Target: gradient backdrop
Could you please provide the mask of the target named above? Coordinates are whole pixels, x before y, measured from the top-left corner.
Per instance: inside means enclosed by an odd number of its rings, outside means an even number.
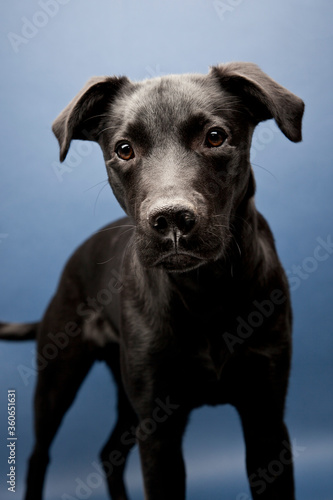
[[[256,133],[252,156],[257,182],[257,205],[267,218],[274,232],[281,258],[290,278],[294,310],[294,357],[286,417],[294,444],[297,494],[299,500],[333,500],[332,371],[332,280],[333,276],[332,219],[332,78],[333,3],[328,0],[185,0],[181,1],[117,0],[14,0],[0,3],[1,42],[1,120],[0,319],[11,321],[39,320],[55,289],[60,272],[66,260],[79,243],[104,224],[123,215],[109,188],[103,188],[106,177],[101,152],[96,144],[74,142],[64,171],[59,171],[58,147],[50,127],[54,118],[92,75],[125,75],[135,80],[170,73],[207,72],[209,65],[235,60],[252,61],[306,102],[303,142],[296,145],[288,141],[271,122],[261,124]],[[54,442],[45,495],[46,500],[105,499],[107,494],[96,465],[98,454],[114,422],[114,387],[104,365],[96,365],[86,381]],[[231,407],[201,408],[193,413],[184,443],[188,474],[188,498],[192,500],[250,499],[245,475],[243,438],[236,413]],[[33,342],[11,344],[3,341],[0,346],[0,495],[3,500],[22,497],[27,460],[32,446],[32,401],[35,382]],[[16,388],[18,441],[17,494],[9,493],[5,484],[7,471],[6,422],[7,389]],[[137,452],[133,452],[127,474],[132,500],[143,499]]]

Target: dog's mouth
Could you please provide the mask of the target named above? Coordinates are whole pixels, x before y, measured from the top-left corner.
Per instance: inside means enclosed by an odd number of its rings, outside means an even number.
[[[207,223],[206,218],[195,228],[187,234],[169,235],[160,234],[142,225],[138,224],[136,234],[136,249],[139,259],[145,268],[152,268],[161,269],[167,272],[176,272],[181,273],[193,270],[220,258],[223,254],[229,239],[229,234],[224,229],[223,225],[223,232],[220,225],[215,226]]]
[[[170,272],[183,272],[191,270],[196,268],[203,264],[205,261],[204,259],[192,253],[186,252],[171,252],[164,255],[160,256],[158,260],[154,263],[152,267],[161,267]]]

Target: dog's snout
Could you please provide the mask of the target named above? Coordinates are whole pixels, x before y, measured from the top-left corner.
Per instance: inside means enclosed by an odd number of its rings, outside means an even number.
[[[192,231],[197,222],[197,216],[194,207],[175,205],[165,205],[167,206],[154,207],[148,215],[149,224],[153,229],[161,235],[166,236],[172,234],[176,231],[182,235],[186,235]]]

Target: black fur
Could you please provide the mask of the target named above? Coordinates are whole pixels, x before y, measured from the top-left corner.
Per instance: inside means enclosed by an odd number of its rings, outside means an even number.
[[[96,359],[104,359],[110,367],[119,386],[119,420],[101,455],[112,500],[127,500],[123,477],[126,457],[135,441],[129,432],[136,426],[147,500],[185,500],[185,475],[181,449],[183,434],[190,410],[201,405],[231,403],[238,410],[244,430],[248,474],[253,498],[263,500],[294,500],[292,462],[288,435],[283,419],[291,355],[291,311],[287,281],[276,252],[272,234],[264,218],[257,212],[254,202],[255,184],[249,158],[252,133],[256,123],[273,117],[284,134],[292,141],[301,141],[302,101],[250,63],[232,63],[212,68],[208,75],[173,75],[135,83],[125,78],[94,78],[58,117],[52,127],[60,143],[61,160],[65,159],[72,139],[96,140],[102,148],[112,190],[128,216],[97,233],[79,248],[67,264],[56,294],[39,326],[38,348],[41,364],[36,395],[36,444],[30,462],[26,500],[40,500],[50,444],[83,379]],[[283,457],[283,468],[271,479],[258,478],[258,473]],[[130,157],[123,160],[117,153],[119,145],[127,143],[126,149]],[[221,144],[211,146],[209,140],[212,129],[221,139]],[[117,465],[113,464],[115,451],[119,452]],[[56,347],[57,355],[50,358]]]

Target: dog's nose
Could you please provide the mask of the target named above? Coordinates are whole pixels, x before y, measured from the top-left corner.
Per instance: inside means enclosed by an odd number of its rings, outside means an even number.
[[[195,225],[196,225],[197,219],[194,209],[187,206],[172,205],[170,206],[162,206],[153,208],[150,212],[148,216],[149,223],[152,228],[162,236],[168,236],[176,232],[182,235],[186,235],[191,232]]]

